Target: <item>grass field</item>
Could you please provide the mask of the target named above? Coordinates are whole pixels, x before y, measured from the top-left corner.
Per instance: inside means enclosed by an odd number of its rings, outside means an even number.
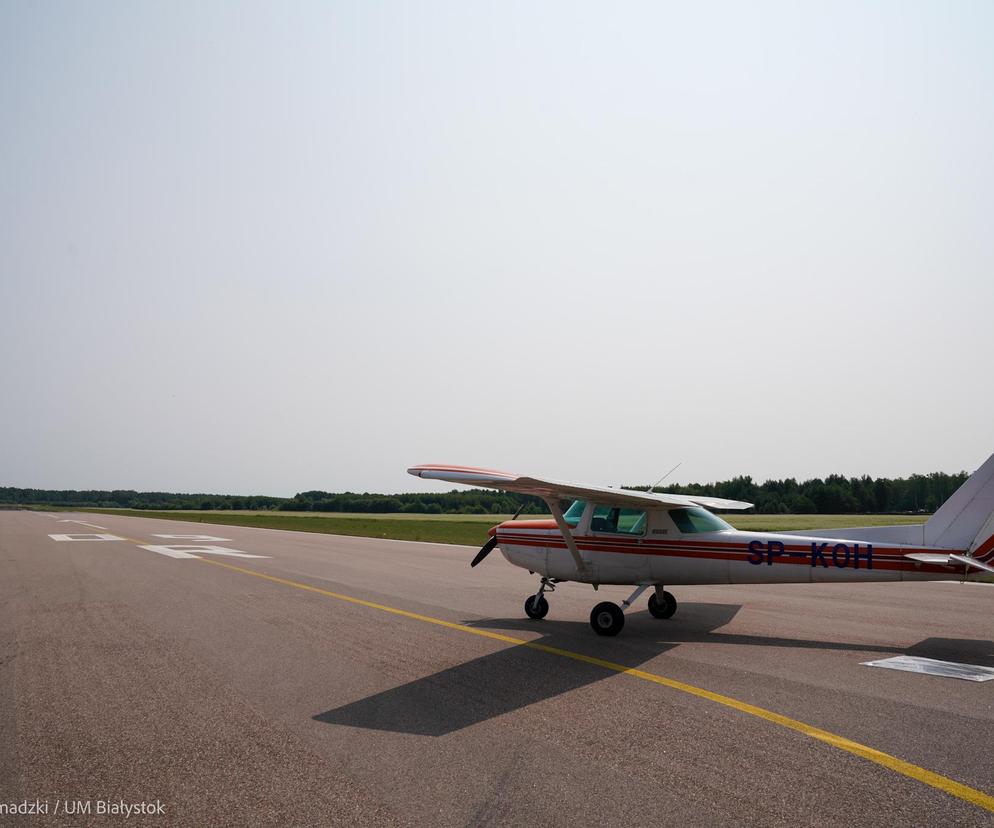
[[[299,514],[281,512],[235,513],[223,511],[186,512],[172,511],[145,511],[121,509],[86,509],[81,511],[196,522],[219,525],[231,525],[343,535],[481,546],[486,541],[488,527],[511,516],[439,515],[385,517],[360,514],[339,515]]]
[[[486,539],[489,526],[507,519],[511,515],[409,515],[371,516],[367,514],[208,511],[144,511],[121,509],[75,509],[80,511],[197,522],[220,525],[231,525],[357,536],[480,546]],[[867,526],[923,523],[929,515],[723,515],[736,528],[758,531],[774,531],[839,528],[850,526]]]
[[[284,512],[269,510],[207,510],[192,509],[188,510],[168,510],[168,513],[177,515],[176,519],[190,519],[197,520],[200,515],[269,516],[277,517],[286,516],[305,518],[384,519],[393,521],[404,520],[427,521],[456,521],[485,523],[489,525],[512,518],[511,514],[498,515],[486,514],[425,514],[391,513],[386,514],[337,512]],[[109,509],[77,509],[77,511],[103,511],[107,513],[124,512],[132,512],[127,509]],[[521,520],[530,517],[550,517],[547,515],[522,515]],[[179,514],[187,517],[180,518]]]

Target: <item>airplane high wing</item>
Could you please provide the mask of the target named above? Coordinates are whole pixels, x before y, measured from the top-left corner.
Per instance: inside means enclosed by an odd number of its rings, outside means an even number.
[[[433,479],[473,486],[511,491],[517,493],[537,496],[546,500],[574,498],[584,500],[595,500],[601,504],[626,508],[641,508],[665,506],[685,507],[697,505],[710,509],[733,510],[743,510],[751,508],[753,504],[745,502],[705,496],[654,493],[605,487],[583,486],[565,482],[518,475],[508,472],[470,467],[434,464],[413,466],[407,470],[410,474],[426,479]]]

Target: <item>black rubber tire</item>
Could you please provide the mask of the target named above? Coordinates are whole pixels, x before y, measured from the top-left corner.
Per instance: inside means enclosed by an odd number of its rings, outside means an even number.
[[[596,605],[590,613],[590,625],[598,635],[607,636],[614,636],[621,632],[625,623],[625,617],[620,607],[616,604],[609,602],[603,602]]]
[[[526,599],[524,607],[526,615],[532,619],[539,620],[544,618],[549,613],[549,603],[543,596],[539,598],[536,607],[535,595],[531,595]]]
[[[671,593],[664,591],[662,604],[658,601],[655,592],[650,597],[648,603],[648,608],[651,615],[658,619],[667,619],[672,617],[675,613],[677,609],[677,602],[675,598]]]

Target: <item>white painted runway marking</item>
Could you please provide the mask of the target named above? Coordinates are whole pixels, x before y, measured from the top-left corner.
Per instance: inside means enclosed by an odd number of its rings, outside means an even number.
[[[216,546],[202,545],[172,544],[174,545],[141,545],[140,548],[155,552],[162,555],[179,559],[196,559],[201,554],[206,554],[233,557],[262,559],[270,556],[257,555]]]
[[[139,548],[155,552],[158,554],[178,559],[198,559],[198,556],[191,554],[170,546],[160,545],[143,545]]]
[[[74,523],[92,528],[106,530],[108,527],[104,527],[82,521],[69,519],[64,519],[59,522],[65,522]]]
[[[124,538],[110,534],[50,534],[49,537],[56,541],[119,541],[124,540]]]
[[[861,663],[865,666],[871,666],[967,680],[979,682],[988,681],[994,679],[994,668],[977,665],[944,661],[922,657],[904,656],[897,656],[891,658]]]
[[[153,537],[161,538],[201,542],[230,542],[230,539],[208,535],[188,534],[153,534]]]

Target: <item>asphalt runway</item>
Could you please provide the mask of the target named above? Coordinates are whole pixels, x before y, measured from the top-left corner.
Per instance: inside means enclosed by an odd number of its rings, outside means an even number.
[[[994,666],[994,586],[952,583],[674,587],[681,608],[671,621],[653,620],[641,598],[618,639],[598,638],[587,623],[594,602],[626,598],[628,588],[560,585],[545,621],[526,620],[521,606],[538,581],[494,554],[472,571],[470,548],[91,514],[0,512],[0,802],[46,801],[50,813],[9,820],[15,824],[300,825],[994,825],[994,685],[863,667],[860,662],[904,654]],[[164,816],[96,816],[97,801],[161,801]],[[50,534],[113,534],[123,540],[57,542]],[[91,802],[88,817],[53,813],[56,803]],[[173,544],[215,546],[212,552],[176,549],[143,549]],[[155,536],[185,534],[224,538],[217,542]],[[852,742],[882,752],[868,757],[850,749]]]

